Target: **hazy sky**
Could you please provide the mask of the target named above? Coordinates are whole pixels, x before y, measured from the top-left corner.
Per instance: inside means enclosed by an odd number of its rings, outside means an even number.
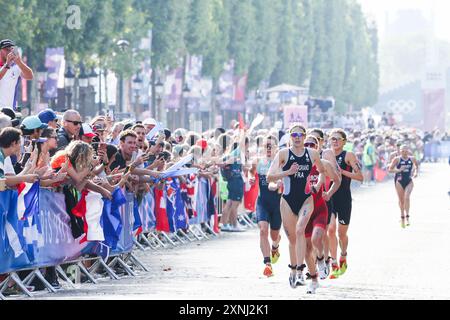
[[[371,16],[375,17],[380,28],[380,35],[382,38],[386,15],[386,11],[389,15],[391,20],[395,17],[395,12],[399,9],[418,9],[422,10],[425,17],[430,18],[434,6],[435,18],[435,33],[437,37],[450,41],[450,0],[358,0],[362,5],[364,11]]]

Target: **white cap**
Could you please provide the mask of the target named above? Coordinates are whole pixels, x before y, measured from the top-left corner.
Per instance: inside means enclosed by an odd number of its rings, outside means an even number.
[[[148,118],[143,121],[143,125],[155,125],[156,127],[157,123],[156,120],[152,118]]]

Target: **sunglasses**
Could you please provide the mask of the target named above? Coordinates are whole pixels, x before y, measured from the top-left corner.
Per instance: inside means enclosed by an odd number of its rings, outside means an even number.
[[[294,138],[301,138],[305,136],[305,134],[303,133],[297,132],[293,132],[295,133],[291,133],[291,137]]]
[[[333,142],[344,141],[344,138],[341,137],[341,138],[332,137],[330,140]]]
[[[304,146],[308,148],[315,148],[316,146],[316,144],[314,143],[305,143]]]
[[[72,123],[76,126],[81,126],[83,122],[79,121],[75,121],[67,120],[65,121],[68,122]]]
[[[267,145],[266,146],[267,149],[272,149],[273,147],[273,146],[269,144]]]

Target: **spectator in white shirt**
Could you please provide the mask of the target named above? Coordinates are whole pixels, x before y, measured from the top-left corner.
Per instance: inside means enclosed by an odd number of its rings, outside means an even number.
[[[20,79],[31,80],[33,79],[33,72],[23,61],[13,41],[8,39],[0,40],[0,107],[6,107],[15,110],[17,102],[17,89]]]

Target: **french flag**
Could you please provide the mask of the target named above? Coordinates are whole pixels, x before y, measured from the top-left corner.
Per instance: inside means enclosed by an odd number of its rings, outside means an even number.
[[[19,220],[25,220],[39,212],[39,182],[32,183],[34,184],[28,183],[20,183],[18,186],[18,193],[17,212]]]
[[[81,243],[88,241],[104,241],[105,239],[103,229],[100,222],[102,216],[103,208],[104,203],[101,195],[98,193],[86,190],[83,190],[81,198],[78,204],[72,209],[72,213],[77,217],[82,218],[84,222],[84,227],[85,235],[80,242]]]

